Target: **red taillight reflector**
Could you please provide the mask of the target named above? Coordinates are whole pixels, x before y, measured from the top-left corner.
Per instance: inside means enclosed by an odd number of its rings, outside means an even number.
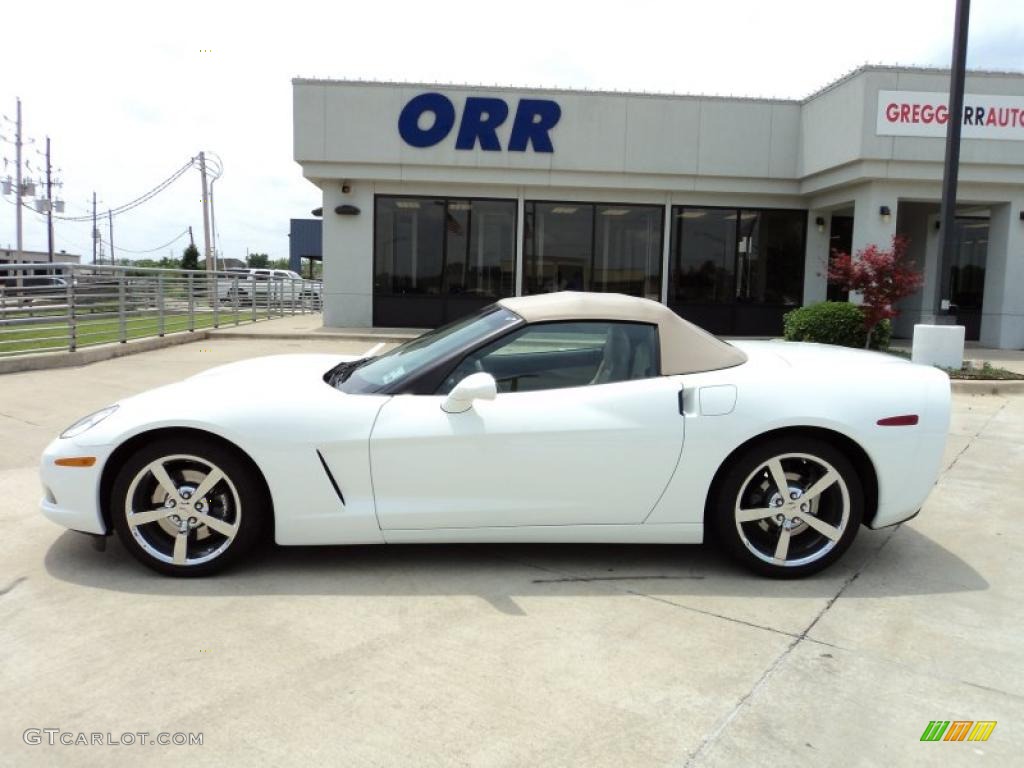
[[[877,425],[882,426],[910,426],[917,425],[919,421],[919,416],[915,414],[911,415],[905,415],[890,417],[877,420]]]

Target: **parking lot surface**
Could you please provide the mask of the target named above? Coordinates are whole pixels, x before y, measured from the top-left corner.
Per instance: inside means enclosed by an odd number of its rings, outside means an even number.
[[[1019,765],[1024,749],[1024,525],[1024,397],[956,396],[944,473],[920,517],[895,529],[862,532],[842,562],[817,577],[795,582],[767,581],[738,570],[709,547],[550,545],[282,548],[218,578],[171,580],[142,569],[112,538],[106,552],[95,552],[86,537],[58,528],[38,514],[37,460],[45,444],[71,421],[111,401],[230,360],[278,352],[362,352],[373,342],[258,340],[219,338],[70,369],[0,375],[0,764],[459,766]],[[203,733],[203,744],[177,746],[24,744],[23,733],[33,728],[75,733]],[[920,742],[931,720],[997,721],[987,742]],[[290,397],[252,383],[252,391],[275,401]]]

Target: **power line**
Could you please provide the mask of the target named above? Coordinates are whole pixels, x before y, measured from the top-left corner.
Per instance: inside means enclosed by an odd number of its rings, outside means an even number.
[[[154,253],[170,246],[189,234],[189,228],[187,228],[166,243],[154,248],[141,250],[135,250],[117,246],[115,250],[127,253],[140,254]],[[61,239],[84,253],[91,246],[87,247],[61,233]],[[87,217],[75,218],[55,217],[71,223],[91,223],[91,214]],[[23,202],[22,206],[42,220],[46,217],[27,203]],[[101,238],[98,242],[106,244],[109,248],[110,244],[107,240]],[[13,206],[15,202],[4,198],[5,202]],[[115,249],[111,249],[112,254]]]
[[[160,246],[154,248],[142,250],[135,250],[117,246],[115,250],[127,253],[138,254],[144,254],[156,252],[164,249],[172,245],[190,233],[187,227],[185,230],[166,243]],[[111,244],[108,241],[101,238],[100,242],[110,246]],[[113,257],[115,249],[111,246],[111,254]]]
[[[129,202],[111,209],[109,215],[115,216],[126,212],[148,201],[163,191],[190,169],[194,165],[191,157],[188,162],[151,190]],[[73,217],[69,216],[62,216],[54,217],[64,221],[82,222],[91,220],[93,215],[89,215]]]

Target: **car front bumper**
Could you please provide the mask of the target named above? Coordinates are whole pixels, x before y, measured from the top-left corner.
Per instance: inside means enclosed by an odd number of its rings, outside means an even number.
[[[103,469],[112,450],[112,446],[79,445],[72,439],[56,439],[47,446],[41,458],[40,473],[44,494],[40,504],[41,513],[53,522],[70,529],[87,533],[105,535],[108,531],[100,509],[100,485]],[[95,463],[88,467],[74,467],[60,466],[55,463],[56,459],[83,456],[95,457]]]

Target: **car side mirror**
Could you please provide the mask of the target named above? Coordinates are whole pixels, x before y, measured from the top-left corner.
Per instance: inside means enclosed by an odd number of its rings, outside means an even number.
[[[494,400],[497,395],[497,385],[493,376],[485,372],[474,373],[459,381],[442,403],[442,410],[449,413],[461,413],[469,410],[474,400]]]

